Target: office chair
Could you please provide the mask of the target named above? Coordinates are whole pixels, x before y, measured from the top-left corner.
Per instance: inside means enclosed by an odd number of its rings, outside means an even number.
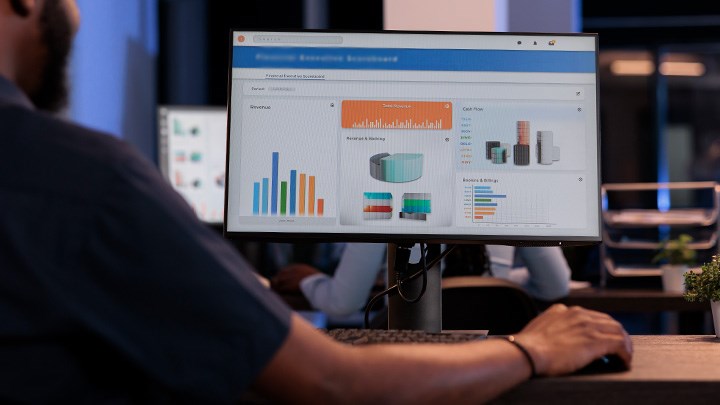
[[[493,277],[477,276],[458,276],[442,278],[442,327],[446,330],[489,330],[490,334],[498,335],[517,333],[531,320],[539,314],[539,310],[530,296],[520,287],[509,281]]]

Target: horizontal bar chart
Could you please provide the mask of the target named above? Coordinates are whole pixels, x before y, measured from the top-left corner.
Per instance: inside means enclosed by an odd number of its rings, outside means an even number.
[[[387,220],[391,219],[393,210],[392,205],[393,204],[392,193],[384,192],[363,192],[363,219],[368,220]]]
[[[507,194],[498,194],[493,190],[491,186],[473,186],[470,188],[472,195],[472,218],[474,222],[482,220],[486,220],[496,214],[496,209],[499,205],[499,201],[507,198]]]

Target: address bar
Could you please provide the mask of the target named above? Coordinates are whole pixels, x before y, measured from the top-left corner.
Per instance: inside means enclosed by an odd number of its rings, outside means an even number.
[[[299,43],[322,44],[334,45],[343,43],[343,39],[342,36],[334,35],[299,35],[277,34],[264,34],[260,35],[254,35],[252,40],[256,43],[266,43],[270,44],[279,43]]]

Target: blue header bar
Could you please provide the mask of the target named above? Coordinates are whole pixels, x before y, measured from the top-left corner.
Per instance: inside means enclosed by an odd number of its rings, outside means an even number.
[[[416,49],[394,48],[341,48],[319,47],[266,47],[234,46],[233,51],[233,68],[275,68],[320,69],[377,70],[446,71],[486,71],[519,72],[580,73],[595,73],[596,69],[595,53],[590,51],[469,50],[465,49]]]

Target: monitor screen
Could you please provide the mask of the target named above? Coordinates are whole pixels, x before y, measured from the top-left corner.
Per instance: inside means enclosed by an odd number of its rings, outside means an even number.
[[[186,199],[201,220],[210,224],[222,224],[224,215],[225,163],[226,153],[227,125],[227,113],[225,107],[160,106],[158,110],[159,139],[158,146],[159,155],[158,159],[160,168],[163,174],[177,191]]]
[[[311,238],[354,241],[490,242],[512,244],[592,243],[600,240],[597,36],[592,34],[459,33],[378,32],[374,33],[308,32],[237,32],[232,33],[229,88],[228,181],[224,230],[229,237],[271,238]]]

